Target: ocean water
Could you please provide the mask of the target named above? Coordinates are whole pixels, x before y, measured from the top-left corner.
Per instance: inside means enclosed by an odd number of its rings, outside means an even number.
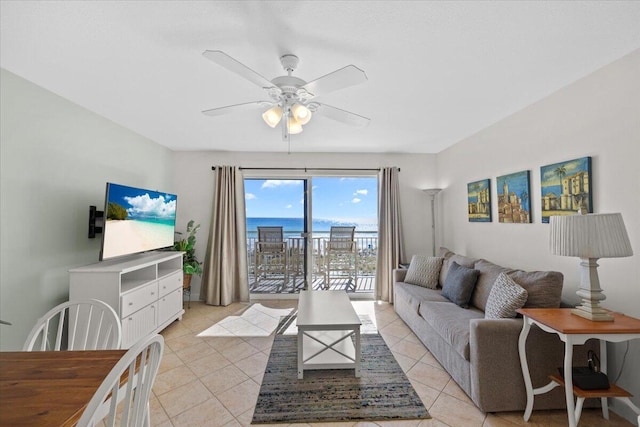
[[[300,234],[303,230],[303,218],[274,218],[248,217],[246,222],[247,226],[247,233],[249,238],[253,237],[257,237],[257,226],[282,226],[285,237],[300,237]],[[312,225],[314,236],[319,237],[329,236],[331,226],[355,226],[356,236],[377,236],[377,225],[374,221],[345,220],[313,219]]]

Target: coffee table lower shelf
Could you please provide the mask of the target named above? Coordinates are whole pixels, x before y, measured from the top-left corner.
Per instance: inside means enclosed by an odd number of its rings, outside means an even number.
[[[299,349],[298,374],[298,378],[303,379],[303,370],[332,369],[355,369],[355,376],[360,377],[360,361],[358,356],[360,352],[359,345],[359,334],[354,330],[312,330],[308,331],[299,331],[298,342]]]

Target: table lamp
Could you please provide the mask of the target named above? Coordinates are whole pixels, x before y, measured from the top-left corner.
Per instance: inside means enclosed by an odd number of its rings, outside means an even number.
[[[572,313],[594,321],[613,321],[613,317],[599,305],[606,298],[601,289],[597,271],[597,260],[601,258],[624,257],[634,255],[621,213],[611,214],[582,214],[550,217],[550,249],[552,254],[564,256],[574,256],[580,258],[581,273],[580,285],[577,294],[582,299],[582,303],[572,310]]]

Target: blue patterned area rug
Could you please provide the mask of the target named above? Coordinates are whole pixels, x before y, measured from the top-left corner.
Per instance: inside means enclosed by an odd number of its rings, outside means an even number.
[[[256,424],[329,422],[346,421],[420,419],[427,419],[431,417],[381,336],[375,333],[361,335],[361,378],[355,378],[353,369],[337,370],[312,370],[304,372],[304,379],[297,380],[297,336],[276,334],[260,390],[252,422]]]

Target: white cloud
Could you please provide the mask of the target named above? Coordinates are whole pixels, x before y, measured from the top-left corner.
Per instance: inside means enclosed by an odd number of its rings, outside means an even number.
[[[276,188],[280,186],[286,185],[290,186],[299,185],[303,184],[301,180],[267,180],[262,184],[261,189],[270,188]]]
[[[355,196],[352,200],[352,203],[355,203],[353,204],[361,202],[361,199],[356,197]]]
[[[248,200],[256,199],[256,196],[254,194],[250,193],[246,193],[245,195],[245,199]]]
[[[149,196],[149,193],[134,197],[124,197],[124,200],[128,202],[131,207],[126,210],[132,217],[161,218],[168,218],[175,217],[176,207],[176,200],[171,200],[165,201],[165,197],[161,195],[154,199]]]
[[[284,207],[287,209],[291,209],[293,206],[290,204],[289,204]]]
[[[360,190],[356,190],[354,194],[355,195],[366,195],[368,194],[368,190],[366,189],[362,189]]]

